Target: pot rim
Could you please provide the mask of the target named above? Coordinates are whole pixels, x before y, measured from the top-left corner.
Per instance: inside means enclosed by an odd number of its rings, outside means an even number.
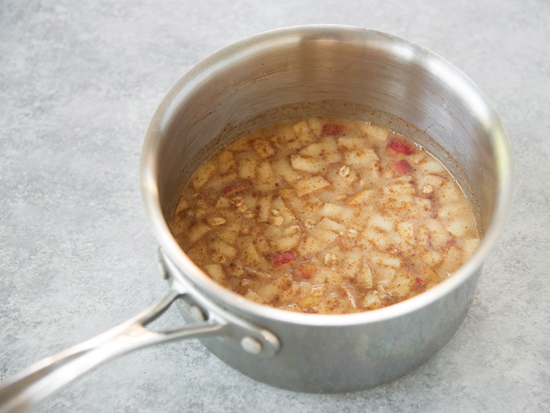
[[[481,91],[466,75],[445,59],[423,47],[404,39],[384,32],[351,26],[333,25],[307,25],[282,28],[261,33],[229,45],[206,58],[184,75],[172,88],[160,104],[151,121],[145,136],[141,154],[140,173],[142,196],[147,214],[160,245],[186,278],[198,287],[203,293],[224,306],[248,314],[285,323],[308,326],[346,326],[376,323],[395,318],[414,312],[435,302],[450,293],[476,274],[501,234],[512,202],[513,190],[513,165],[511,148],[502,122]],[[243,53],[262,49],[266,43],[283,47],[290,42],[302,39],[304,34],[320,36],[326,35],[347,37],[357,41],[372,38],[389,41],[397,47],[412,49],[423,57],[428,57],[437,64],[438,75],[459,84],[461,94],[466,96],[485,113],[492,131],[490,135],[497,162],[497,175],[499,188],[492,219],[478,247],[470,259],[449,278],[431,289],[414,297],[388,307],[370,311],[350,314],[311,314],[286,311],[255,303],[219,285],[194,264],[178,245],[168,227],[160,204],[157,183],[157,153],[161,142],[160,133],[170,121],[170,115],[177,112],[177,108],[185,95],[189,94],[217,72],[225,69]]]

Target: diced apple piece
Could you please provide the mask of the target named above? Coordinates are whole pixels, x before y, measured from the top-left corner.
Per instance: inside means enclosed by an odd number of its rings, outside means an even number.
[[[414,245],[415,243],[414,230],[414,224],[409,222],[401,222],[397,224],[398,234],[409,244]]]
[[[269,142],[265,139],[264,139],[259,138],[252,141],[252,145],[257,154],[262,158],[266,158],[272,156],[275,152],[274,148],[273,148]]]
[[[187,251],[187,255],[195,262],[202,262],[209,261],[209,253],[208,248],[204,239],[201,239],[196,243]]]
[[[308,204],[306,200],[302,198],[299,198],[295,193],[294,196],[289,197],[284,199],[286,202],[294,212],[302,217],[303,217],[303,215],[308,213],[312,209]]]
[[[479,238],[475,238],[471,239],[468,239],[463,242],[463,257],[464,261],[468,260],[477,248],[478,247],[480,242]]]
[[[456,185],[445,185],[439,188],[438,199],[446,203],[459,202],[463,199],[464,195]]]
[[[426,226],[430,232],[430,242],[433,247],[440,247],[446,244],[449,238],[449,231],[439,222],[435,220],[426,220],[425,223]]]
[[[279,149],[284,149],[293,151],[298,149],[304,145],[298,137],[291,126],[286,125],[281,127],[277,130],[276,135],[274,138],[277,141]]]
[[[320,267],[317,274],[315,277],[315,282],[323,283],[328,286],[341,287],[342,283],[342,278],[341,274],[337,271],[333,269],[325,267]]]
[[[193,177],[193,185],[195,189],[199,189],[206,184],[215,173],[217,168],[216,164],[209,162],[205,162],[195,173]]]
[[[252,239],[254,240],[254,244],[256,248],[259,253],[264,255],[271,252],[272,250],[270,245],[263,234],[261,229],[259,228],[255,228],[252,233]]]
[[[252,301],[260,304],[264,304],[265,302],[266,301],[262,298],[256,293],[251,290],[248,290],[244,295],[245,298]]]
[[[361,269],[362,264],[362,260],[360,257],[359,260],[349,257],[345,257],[339,265],[339,269],[344,277],[350,280],[355,280],[357,275]]]
[[[300,155],[312,157],[320,157],[321,155],[325,150],[325,146],[324,144],[320,142],[316,142],[318,143],[313,143],[309,145],[305,148],[300,151]]]
[[[230,259],[234,258],[237,252],[237,250],[232,246],[227,243],[221,239],[217,239],[210,243],[210,246],[212,250],[219,254],[228,259]]]
[[[366,294],[362,302],[363,307],[367,309],[372,310],[377,309],[383,306],[383,304],[382,299],[378,293],[379,292],[374,292]]]
[[[377,248],[382,250],[387,248],[389,244],[389,239],[388,234],[382,232],[378,229],[372,228],[370,227],[365,229],[362,233],[363,239],[370,241]]]
[[[366,203],[371,199],[375,191],[375,190],[371,189],[367,189],[358,192],[351,196],[348,200],[348,204],[353,205],[358,205]]]
[[[341,206],[330,203],[324,203],[320,211],[320,215],[328,217],[334,219],[338,219],[340,220],[345,209]]]
[[[369,227],[373,228],[377,228],[388,232],[393,230],[395,223],[393,218],[386,216],[385,216],[378,214],[373,214],[370,218],[368,222]]]
[[[367,149],[363,150],[356,150],[348,152],[344,154],[344,162],[348,165],[363,165],[365,166],[371,164],[371,163],[379,160],[378,154],[377,156],[373,149]]]
[[[235,173],[229,173],[225,175],[221,175],[216,173],[211,178],[207,183],[207,184],[203,186],[202,191],[211,192],[216,192],[220,190],[224,187],[238,179],[238,175]]]
[[[223,196],[221,196],[217,201],[215,205],[215,208],[218,209],[222,209],[227,208],[231,206],[231,203],[229,199]]]
[[[330,186],[330,182],[322,176],[316,176],[303,180],[297,182],[295,186],[299,196],[303,196],[314,192],[322,189],[326,187]]]
[[[415,198],[415,206],[411,210],[411,215],[419,219],[435,218],[435,214],[432,209],[432,204],[431,200],[422,198]]]
[[[280,253],[272,257],[272,260],[273,268],[276,269],[291,262],[296,260],[296,257],[292,251],[287,251]]]
[[[343,134],[345,130],[346,129],[344,125],[338,124],[324,124],[322,128],[322,132],[323,134],[331,136]]]
[[[219,237],[224,241],[230,244],[235,244],[238,238],[239,230],[239,225],[235,223],[232,223],[228,225],[221,228],[216,228],[216,232]]]
[[[360,149],[364,147],[366,143],[365,139],[358,137],[341,137],[339,138],[338,139],[338,145],[341,147],[352,150],[356,150]]]
[[[317,117],[313,118],[309,118],[308,120],[308,124],[310,128],[317,136],[321,136],[324,123],[324,122],[321,118]]]
[[[296,196],[296,192],[294,189],[290,189],[286,188],[287,189],[282,189],[279,191],[279,195],[284,199],[288,199],[295,198]]]
[[[422,276],[426,281],[429,284],[434,284],[439,282],[440,278],[434,270],[429,267],[425,267],[420,270]]]
[[[189,231],[188,237],[190,242],[193,244],[197,241],[208,232],[210,231],[210,227],[207,225],[203,223],[197,223],[191,227]]]
[[[440,254],[435,251],[428,251],[421,256],[421,260],[425,263],[430,266],[434,266],[438,264],[442,261],[442,258]]]
[[[318,223],[318,227],[322,229],[333,231],[339,233],[340,233],[346,230],[346,227],[326,217],[325,217]]]
[[[202,199],[198,199],[196,204],[195,211],[197,218],[203,218],[210,214],[212,209],[208,203],[204,200]]]
[[[258,292],[261,298],[262,298],[268,302],[272,301],[276,296],[291,288],[294,283],[289,273],[285,273],[274,281],[262,287]]]
[[[242,180],[244,181],[240,181],[234,182],[224,188],[222,192],[224,196],[230,196],[236,194],[236,193],[245,191],[251,188],[252,186],[251,182],[250,181]]]
[[[458,237],[461,237],[465,235],[468,230],[468,223],[465,219],[459,218],[454,220],[453,220],[446,225],[446,229],[452,234]]]
[[[361,126],[361,130],[370,137],[379,142],[385,142],[387,138],[388,134],[388,133],[387,129],[378,126],[365,124],[366,123],[362,123]]]
[[[314,132],[310,128],[307,121],[302,121],[292,126],[293,130],[301,144],[302,147],[310,143],[316,139]]]
[[[389,164],[389,166],[392,170],[401,175],[407,174],[413,172],[414,170],[413,168],[407,160],[403,159],[402,160],[396,161],[393,162]]]
[[[439,162],[435,160],[431,160],[424,163],[419,164],[416,168],[427,174],[445,174],[446,170],[444,166]]]
[[[321,302],[321,298],[314,296],[307,296],[299,300],[298,305],[303,309],[307,309],[315,307]]]
[[[268,195],[267,196],[261,197],[258,202],[259,206],[258,219],[259,222],[266,222],[268,219],[270,215],[271,209],[271,197],[272,196]]]
[[[217,157],[218,159],[218,169],[220,173],[224,174],[228,172],[233,168],[235,167],[235,160],[232,152],[224,150],[224,151],[219,152]]]
[[[374,251],[370,251],[370,261],[375,264],[382,265],[394,268],[399,268],[401,265],[401,259],[398,257],[383,253]]]
[[[219,264],[207,264],[203,266],[204,270],[210,275],[213,280],[219,283],[223,283],[224,279],[225,279],[225,275],[221,265]]]
[[[329,230],[326,230],[316,227],[309,230],[309,235],[313,236],[327,247],[331,244],[338,238],[338,234],[334,232]]]
[[[336,152],[331,152],[323,155],[322,158],[327,164],[333,164],[338,163],[342,161],[342,156],[340,153]]]
[[[273,171],[269,162],[263,162],[258,166],[257,173],[257,178],[255,187],[262,192],[269,192],[275,190],[279,181]]]
[[[258,203],[258,199],[253,195],[249,194],[245,194],[247,195],[242,195],[243,201],[246,206],[247,206],[249,210],[255,210]]]
[[[175,217],[179,216],[182,212],[189,208],[189,202],[183,197],[181,197],[179,201],[175,211],[174,214]]]
[[[322,242],[314,237],[315,236],[306,235],[302,237],[298,249],[299,253],[303,256],[307,256],[312,255],[326,248],[326,245]]]
[[[265,235],[269,241],[270,242],[271,242],[284,236],[283,232],[283,228],[280,226],[276,225],[272,224],[274,225],[269,225],[265,226],[263,230]]]
[[[415,189],[413,185],[409,184],[392,184],[394,185],[389,185],[385,186],[382,190],[383,193],[387,195],[394,195],[413,194],[415,193]]]
[[[267,302],[267,303],[271,301],[279,294],[280,290],[279,288],[272,283],[270,283],[265,285],[258,290],[258,294],[260,298],[263,302]]]
[[[433,188],[436,189],[450,181],[446,178],[436,174],[430,174],[425,176],[423,180],[423,184],[424,186],[429,185]]]
[[[292,212],[286,205],[280,196],[273,201],[271,206],[273,210],[276,210],[283,219],[284,224],[288,224],[293,222],[296,218]]]
[[[390,289],[393,296],[401,298],[404,298],[408,296],[411,290],[415,284],[414,278],[406,275],[406,273],[398,273],[392,281],[392,284]]]
[[[272,242],[271,245],[275,250],[280,251],[291,250],[295,248],[298,244],[300,240],[300,233],[285,237],[284,237]]]
[[[191,222],[193,218],[189,216],[181,217],[183,216],[177,216],[170,222],[169,223],[170,229],[175,236],[177,236],[181,234],[186,231]]]
[[[326,169],[326,165],[324,161],[320,160],[316,160],[298,155],[294,154],[295,155],[291,155],[291,164],[294,169],[310,173],[318,173]]]
[[[288,288],[282,289],[277,299],[283,302],[288,303],[288,305],[279,307],[282,309],[289,311],[298,311],[300,310],[295,302],[299,297],[295,297],[301,292],[301,288],[299,283],[293,281]]]
[[[260,263],[260,257],[253,242],[248,238],[244,238],[241,244],[241,252],[243,260],[246,265],[251,265]]]
[[[286,159],[282,158],[277,161],[273,166],[276,173],[283,177],[288,183],[292,184],[301,179],[302,175],[294,170],[291,166]]]
[[[242,159],[239,164],[238,172],[240,179],[250,180],[254,180],[256,175],[257,161],[253,158],[249,156]]]
[[[387,153],[388,155],[393,157],[401,155],[405,156],[414,154],[416,151],[414,144],[408,140],[404,138],[392,137],[386,147]]]

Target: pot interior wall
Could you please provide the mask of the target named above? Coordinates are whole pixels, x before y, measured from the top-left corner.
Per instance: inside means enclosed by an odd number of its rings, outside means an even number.
[[[504,134],[496,115],[485,103],[478,90],[452,66],[428,51],[381,33],[374,32],[367,38],[345,33],[336,35],[304,34],[300,36],[290,33],[249,42],[249,47],[243,48],[238,43],[205,60],[186,75],[163,115],[158,170],[159,195],[163,210],[169,214],[179,191],[196,168],[213,152],[244,131],[275,121],[296,117],[327,115],[354,118],[373,122],[410,136],[426,147],[447,165],[475,204],[482,231],[490,224],[497,196],[498,160],[498,147],[494,139],[495,134]]]

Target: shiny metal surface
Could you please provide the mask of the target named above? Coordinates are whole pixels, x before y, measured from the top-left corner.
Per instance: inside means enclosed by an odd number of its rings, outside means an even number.
[[[506,133],[498,116],[475,85],[460,71],[440,57],[417,45],[384,33],[357,28],[337,26],[306,26],[278,30],[258,35],[229,46],[200,63],[177,83],[161,104],[151,123],[143,146],[141,170],[143,199],[158,240],[179,271],[172,276],[188,278],[205,295],[227,309],[275,333],[283,343],[280,352],[273,358],[259,360],[242,351],[239,346],[214,338],[206,338],[201,341],[222,360],[251,377],[272,385],[304,392],[340,392],[367,388],[389,381],[407,373],[427,360],[449,340],[460,325],[471,304],[482,264],[502,229],[511,202],[513,166]],[[390,307],[366,313],[346,315],[317,315],[286,312],[250,302],[216,284],[188,259],[172,237],[165,222],[165,215],[170,213],[176,195],[186,179],[207,156],[242,131],[281,119],[313,115],[336,115],[372,121],[413,137],[442,159],[458,178],[478,209],[478,216],[484,236],[478,249],[467,263],[449,279],[424,294]]]
[[[142,195],[151,223],[162,248],[160,256],[171,286],[167,296],[149,309],[106,333],[41,361],[8,380],[0,388],[0,412],[25,411],[102,362],[136,349],[172,340],[201,337],[204,344],[223,361],[259,381],[292,390],[310,392],[342,392],[372,387],[404,375],[430,358],[454,335],[470,307],[482,264],[501,231],[511,202],[513,169],[510,148],[500,119],[474,84],[448,62],[421,47],[385,33],[343,26],[307,26],[277,30],[261,34],[227,47],[196,66],[173,87],[153,117],[144,142],[141,163]],[[174,197],[190,174],[208,155],[241,132],[279,119],[317,115],[336,115],[372,121],[412,136],[445,161],[477,206],[484,239],[470,260],[448,280],[420,296],[387,308],[359,314],[341,315],[296,314],[256,304],[219,286],[194,265],[180,249],[168,229],[165,217],[171,210]],[[192,308],[193,317],[206,321],[165,332],[154,332],[144,328],[179,298]],[[182,311],[187,321],[194,319]]]

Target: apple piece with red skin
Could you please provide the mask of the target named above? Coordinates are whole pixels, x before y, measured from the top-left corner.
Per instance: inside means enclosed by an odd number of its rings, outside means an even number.
[[[390,139],[390,140],[386,147],[387,153],[390,156],[395,157],[401,155],[407,156],[416,153],[416,150],[413,143],[405,139],[395,137]]]
[[[334,124],[324,124],[322,130],[323,134],[331,136],[343,134],[345,127],[344,125]]]
[[[427,288],[426,287],[426,280],[420,277],[416,277],[415,279],[417,287],[423,289]]]
[[[403,159],[402,160],[396,161],[389,164],[389,167],[396,172],[401,175],[409,173],[413,171],[413,167],[411,166],[407,160]]]
[[[272,260],[273,268],[276,269],[293,261],[297,259],[296,258],[295,254],[291,251],[286,251],[281,253],[280,253],[272,257]]]
[[[231,195],[241,191],[247,190],[248,189],[252,186],[250,181],[242,180],[244,181],[238,181],[231,184],[224,188],[223,193],[223,195]]]

